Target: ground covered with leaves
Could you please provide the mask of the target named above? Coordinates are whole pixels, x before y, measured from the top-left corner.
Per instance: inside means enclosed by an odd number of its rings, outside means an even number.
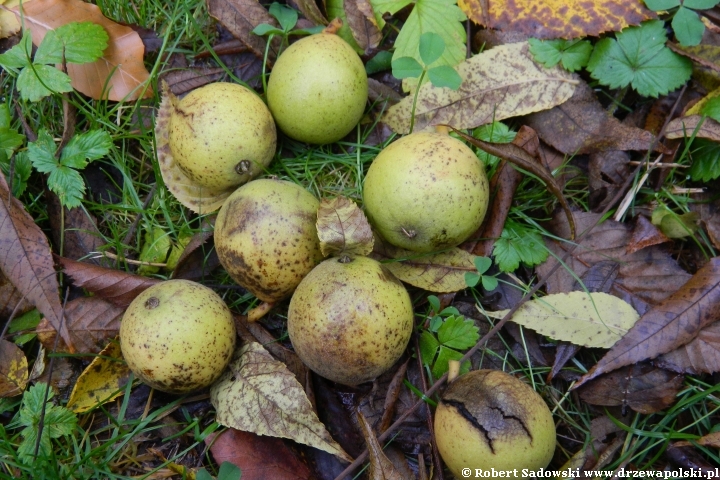
[[[502,370],[536,390],[553,415],[557,438],[547,477],[611,477],[633,472],[665,472],[666,476],[719,475],[720,265],[715,249],[720,247],[720,13],[716,0],[536,1],[418,0],[300,0],[268,4],[256,0],[154,1],[6,0],[0,7],[0,328],[0,478],[393,479],[453,478],[438,450],[433,419],[447,387],[448,371]],[[317,146],[293,140],[279,131],[273,161],[256,176],[295,183],[320,201],[313,223],[321,257],[368,256],[383,263],[383,278],[397,277],[408,291],[414,317],[411,338],[398,361],[375,380],[348,387],[312,372],[295,352],[287,330],[289,297],[270,299],[234,282],[217,255],[214,236],[217,211],[236,188],[200,189],[178,168],[169,148],[168,122],[186,93],[218,81],[245,84],[265,101],[269,74],[287,46],[328,27],[358,54],[368,75],[368,94],[362,118],[342,140]],[[405,250],[382,238],[365,216],[364,181],[377,154],[406,134],[439,130],[465,142],[488,173],[490,198],[483,224],[461,244],[426,253]],[[164,393],[141,382],[124,361],[118,338],[123,313],[139,294],[172,278],[196,281],[218,293],[232,314],[239,341],[228,367],[211,387],[185,394]]]

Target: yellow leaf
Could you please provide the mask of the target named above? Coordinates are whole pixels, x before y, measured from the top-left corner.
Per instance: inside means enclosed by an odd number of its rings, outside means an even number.
[[[318,215],[316,225],[322,256],[346,254],[360,255],[364,256],[372,252],[374,240],[370,224],[361,209],[351,200],[346,197],[340,196],[330,200],[323,199],[318,210]]]
[[[352,460],[332,438],[316,415],[301,385],[283,363],[276,360],[257,342],[249,342],[236,350],[227,371],[210,388],[211,403],[216,408],[216,421],[222,425],[257,434],[290,439],[300,443],[314,447],[332,454],[345,461]]]
[[[666,138],[671,139],[690,137],[694,135],[698,138],[704,138],[718,142],[720,142],[720,123],[708,117],[704,117],[700,115],[691,115],[689,116],[676,118],[668,123],[665,133]]]
[[[421,87],[417,99],[414,131],[430,129],[435,125],[446,124],[458,129],[474,128],[484,124],[551,108],[563,103],[571,97],[578,82],[574,75],[557,66],[547,69],[533,61],[526,41],[498,46],[475,56],[459,64],[456,69],[462,80],[460,87],[457,91],[435,87],[428,82]],[[408,133],[414,96],[410,95],[389,109],[382,120],[398,133]]]
[[[28,362],[23,352],[18,346],[11,342],[0,338],[0,397],[9,397],[21,394],[24,390],[28,381]]]
[[[630,25],[637,25],[643,21],[657,17],[654,13],[646,8],[642,0],[593,0],[589,2],[584,0],[545,0],[541,2],[534,0],[458,0],[458,6],[474,22],[492,29],[521,32],[533,37],[543,39],[562,38],[566,39],[589,36],[595,36],[608,31],[618,31]],[[482,7],[483,3],[488,6],[485,12]]]
[[[589,347],[608,348],[612,347],[616,341],[623,337],[640,317],[632,306],[617,297],[601,292],[588,293],[576,291],[567,293],[552,294],[526,303],[514,314],[511,320],[551,338]],[[502,318],[509,310],[487,312],[490,317]]]
[[[67,407],[77,413],[82,413],[112,400],[123,394],[123,388],[127,383],[131,372],[122,358],[120,347],[118,341],[111,341],[86,368],[78,378],[70,396]]]
[[[3,3],[1,1],[0,3],[9,10],[0,9],[0,38],[6,38],[11,36],[20,31],[21,27],[20,24],[14,14],[10,9],[16,7],[19,3],[20,0],[8,0]]]

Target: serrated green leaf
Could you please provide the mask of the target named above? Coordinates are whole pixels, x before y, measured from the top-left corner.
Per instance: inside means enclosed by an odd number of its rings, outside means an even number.
[[[463,354],[454,350],[444,346],[440,346],[437,358],[431,370],[434,378],[438,378],[447,373],[450,359],[458,361],[462,358]],[[467,373],[470,368],[470,362],[466,361],[461,365],[460,372],[462,374]]]
[[[472,134],[474,138],[488,142],[501,143],[509,143],[513,141],[517,133],[511,130],[508,126],[501,122],[495,122],[486,124],[474,129]],[[497,164],[500,159],[496,156],[495,156],[481,150],[477,155],[480,160],[489,168]]]
[[[441,36],[433,32],[427,32],[420,35],[419,48],[419,54],[425,66],[429,66],[441,57],[445,49],[445,42]]]
[[[446,319],[438,331],[438,341],[445,346],[456,349],[466,349],[474,346],[479,338],[478,327],[475,325],[473,320],[467,319],[461,316],[451,316]]]
[[[599,82],[612,88],[619,88],[630,85],[642,95],[656,97],[679,87],[688,80],[692,71],[692,64],[690,60],[671,51],[665,45],[666,37],[663,21],[651,20],[638,27],[630,27],[617,34],[617,39],[605,38],[597,43],[588,63],[587,68]]]
[[[428,77],[431,83],[436,87],[445,87],[454,90],[458,90],[462,82],[462,80],[460,76],[454,68],[446,65],[441,65],[428,70]]]
[[[562,47],[564,44],[564,40],[560,39],[550,40],[542,40],[534,38],[528,39],[529,46],[529,50],[536,62],[540,63],[547,68],[552,68],[560,62],[562,58]]]
[[[112,138],[105,130],[92,130],[85,133],[73,136],[62,151],[60,161],[62,165],[78,169],[82,169],[86,167],[89,161],[97,160],[107,155],[112,145]]]
[[[24,135],[18,133],[10,128],[0,127],[0,149],[8,151],[9,154],[18,147],[22,145],[25,139]]]
[[[419,346],[421,357],[423,364],[428,365],[432,365],[438,350],[440,344],[437,340],[433,334],[427,331],[422,331],[419,341]]]
[[[682,5],[688,8],[702,10],[709,9],[715,7],[720,1],[720,0],[684,0]]]
[[[14,158],[15,163],[14,170],[14,175],[12,181],[12,189],[13,195],[17,198],[19,198],[25,190],[27,186],[27,182],[32,172],[32,165],[29,159],[26,151],[17,154]],[[10,183],[9,175],[10,165],[10,158],[5,161],[0,161],[0,169],[6,177],[6,180]]]
[[[680,6],[680,0],[645,0],[646,6],[651,10],[655,11],[668,10],[675,7]]]
[[[71,168],[63,166],[58,166],[55,170],[50,173],[47,181],[49,189],[57,194],[62,205],[68,208],[72,208],[80,206],[85,192],[85,186],[84,181],[79,172]]]
[[[391,63],[393,76],[398,79],[409,78],[417,78],[423,73],[423,67],[413,57],[401,57],[396,59],[393,59]]]
[[[100,58],[107,47],[109,38],[107,33],[103,27],[93,22],[72,22],[47,32],[36,53],[34,61],[39,64],[59,64],[63,62],[78,64],[93,62]]]
[[[528,40],[534,60],[542,64],[547,68],[551,68],[560,63],[566,70],[574,72],[586,66],[592,51],[592,46],[590,42],[586,40],[570,40],[558,39],[542,41],[537,39],[532,38]]]
[[[6,68],[23,68],[29,66],[31,63],[30,59],[32,51],[32,38],[29,30],[26,30],[20,42],[4,53],[0,54],[0,66]]]
[[[29,142],[27,151],[29,159],[36,170],[42,173],[51,173],[60,165],[55,157],[56,150],[56,146],[52,137],[45,129],[41,129],[38,133],[38,139],[34,142]]]
[[[284,33],[283,31],[272,25],[268,24],[260,24],[252,30],[251,34],[252,33],[259,36],[270,35],[268,34],[279,35],[283,35]]]
[[[23,99],[33,102],[37,102],[43,98],[54,93],[63,93],[72,91],[71,81],[69,76],[56,68],[48,65],[35,64],[31,66],[23,69],[18,76],[17,83],[17,87]]]
[[[496,242],[493,249],[493,255],[497,264],[499,269],[504,272],[511,272],[517,269],[521,261],[528,266],[534,266],[539,264],[547,259],[548,253],[541,236],[537,231],[530,230],[512,222],[507,222],[500,237]]]
[[[285,32],[289,32],[296,24],[298,19],[298,12],[293,9],[275,2],[269,7],[269,13],[276,18]]]
[[[684,46],[695,46],[700,44],[705,28],[697,13],[683,6],[678,9],[673,18],[671,24],[676,37],[679,43]]]
[[[688,172],[692,180],[706,182],[713,180],[720,177],[720,144],[710,140],[696,138],[693,142],[692,146],[691,157],[693,162]]]

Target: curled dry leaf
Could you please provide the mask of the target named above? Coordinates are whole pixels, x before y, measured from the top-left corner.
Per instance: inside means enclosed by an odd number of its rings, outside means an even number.
[[[0,257],[0,269],[5,276],[29,302],[36,306],[56,331],[60,332],[62,338],[68,346],[71,352],[75,351],[67,326],[62,320],[62,307],[58,293],[59,288],[51,251],[48,240],[42,230],[35,224],[33,219],[24,209],[21,203],[10,194],[4,175],[0,175],[0,249],[3,253]]]
[[[404,282],[429,291],[442,293],[459,291],[467,287],[465,280],[465,273],[477,271],[473,262],[475,257],[471,254],[458,248],[452,248],[441,253],[433,254],[421,254],[395,247],[376,237],[374,249],[371,256],[379,261],[399,279]]]
[[[638,215],[636,219],[631,238],[627,246],[626,252],[629,254],[633,253],[649,246],[665,243],[671,240],[665,235],[643,215]]]
[[[345,461],[352,460],[332,438],[317,417],[301,385],[283,363],[276,360],[258,343],[250,342],[245,344],[236,351],[226,372],[222,375],[210,389],[211,401],[216,410],[216,421],[222,425],[259,434],[291,439],[297,442],[314,447],[332,454]]]
[[[22,4],[24,21],[32,33],[33,43],[38,46],[48,31],[71,22],[89,21],[102,26],[109,36],[108,46],[102,57],[95,62],[84,64],[67,64],[67,72],[72,81],[72,87],[84,94],[95,99],[106,99],[114,101],[129,101],[152,96],[153,92],[149,82],[150,75],[143,64],[144,46],[139,35],[129,27],[114,22],[105,17],[97,6],[78,0],[34,0]],[[19,6],[13,9],[19,17]]]
[[[0,338],[0,398],[5,397],[10,397],[18,395],[24,391],[28,381],[28,362],[23,352],[18,346],[11,342]]]
[[[257,0],[208,0],[208,9],[211,16],[216,19],[236,38],[241,41],[259,58],[264,58],[268,38],[251,33],[254,28],[263,23],[278,26],[277,22]],[[272,61],[275,57],[276,53],[274,49],[270,49],[268,57]]]
[[[699,138],[705,138],[713,141],[720,142],[720,123],[708,117],[704,117],[700,115],[692,115],[690,116],[677,118],[668,123],[665,134],[668,139],[672,139],[690,137],[694,135]]]
[[[514,322],[536,331],[551,338],[567,341],[579,345],[590,347],[609,348],[625,335],[638,319],[639,315],[629,304],[618,298],[601,292],[588,293],[578,291],[548,295],[536,300],[528,301],[519,308],[510,320]],[[502,319],[509,310],[488,312],[489,316]]]
[[[185,174],[179,167],[172,155],[169,145],[169,126],[171,114],[176,109],[177,99],[165,82],[162,87],[163,92],[162,99],[156,120],[155,135],[159,168],[164,182],[168,189],[184,206],[197,213],[210,213],[220,208],[236,187],[223,190],[213,190],[199,185]]]
[[[421,87],[417,97],[414,132],[431,128],[435,125],[449,125],[458,129],[473,128],[487,123],[551,108],[564,102],[572,96],[578,81],[574,75],[559,67],[547,69],[534,62],[526,41],[498,46],[474,56],[458,65],[456,69],[462,80],[460,87],[457,91],[435,87],[429,81]],[[414,96],[410,95],[390,108],[382,120],[397,132],[405,134],[409,132]]]
[[[630,0],[619,2],[615,0],[595,0],[591,2],[570,2],[562,0],[547,0],[541,3],[531,0],[459,0],[458,5],[472,21],[491,29],[520,32],[539,39],[570,38],[596,36],[603,32],[616,31],[655,17],[654,13],[646,8],[641,0]]]
[[[100,298],[118,307],[127,307],[137,295],[149,287],[159,282],[159,280],[145,277],[81,262],[75,261],[61,257],[56,257],[59,264],[63,267],[64,273],[70,277],[76,287],[85,289],[96,294]]]
[[[372,12],[372,7],[367,0],[343,0],[343,6],[346,14],[347,22],[353,37],[361,48],[366,52],[370,51],[378,46],[382,39],[382,33]],[[363,9],[365,10],[361,10],[361,2]]]
[[[123,359],[119,343],[112,340],[87,367],[78,378],[71,392],[67,407],[77,413],[84,413],[91,409],[108,402],[122,395],[125,386],[130,377],[130,371]]]
[[[321,251],[323,256],[348,254],[366,256],[373,250],[374,240],[370,225],[364,213],[353,201],[344,196],[340,196],[329,200],[323,198],[318,209],[316,225]]]
[[[322,13],[319,8],[315,0],[296,0],[294,3],[296,4],[299,10],[303,15],[307,19],[316,25],[326,25],[329,23],[326,17]]]
[[[720,257],[714,257],[675,293],[643,315],[631,330],[607,352],[605,356],[577,383],[576,387],[604,373],[670,352],[692,341],[703,328],[720,319],[720,311],[717,307],[720,303]]]
[[[370,464],[368,478],[370,480],[406,480],[404,476],[399,472],[385,454],[381,445],[377,439],[373,430],[366,418],[358,410],[357,415],[358,421],[367,444]]]
[[[72,300],[66,304],[65,316],[68,329],[77,353],[92,354],[100,352],[107,344],[108,340],[115,337],[118,333],[124,309],[95,296],[96,297],[83,297]],[[56,332],[45,318],[37,325],[36,332],[40,341],[47,349],[52,351],[55,344]],[[59,341],[56,351],[67,352],[67,347],[64,341]]]

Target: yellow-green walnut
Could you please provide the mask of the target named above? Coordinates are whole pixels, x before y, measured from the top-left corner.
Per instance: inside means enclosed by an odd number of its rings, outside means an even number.
[[[306,274],[310,272],[322,259],[316,227],[317,211],[320,202],[310,193],[298,185],[287,181],[272,179],[257,179],[238,188],[223,204],[216,219],[214,236],[215,246],[220,262],[231,277],[239,284],[265,302],[274,303],[290,295]]]
[[[207,387],[217,379],[229,362],[236,343],[236,331],[231,312],[219,295],[209,288],[194,282],[179,279],[165,281],[150,287],[136,297],[126,310],[120,325],[120,343],[123,356],[132,372],[145,383],[161,391],[180,394]]]
[[[380,152],[371,164],[364,182],[363,198],[368,219],[382,237],[395,246],[418,252],[431,252],[459,245],[478,229],[484,218],[489,203],[489,186],[483,165],[470,148],[460,141],[446,134],[421,132],[408,135],[394,142]]]
[[[264,102],[253,92],[240,84],[217,82],[194,90],[180,100],[171,113],[169,125],[169,145],[173,158],[181,170],[192,180],[202,186],[215,190],[228,189],[242,184],[261,173],[272,160],[276,149],[276,128],[273,118]]]
[[[329,33],[319,33],[297,41],[281,54],[274,66],[268,82],[267,93],[268,105],[280,129],[291,138],[304,142],[315,144],[331,143],[341,139],[356,127],[363,114],[368,94],[368,81],[363,63],[353,48],[337,35]]]
[[[366,257],[343,256],[326,260],[308,274],[297,288],[291,300],[288,312],[288,333],[296,353],[308,367],[323,377],[345,385],[355,385],[372,380],[386,371],[399,359],[408,344],[413,329],[413,312],[411,300],[404,286],[381,263]]]
[[[545,402],[531,387],[514,377],[501,371],[491,370],[477,370],[458,377],[446,390],[436,410],[434,428],[437,447],[446,465],[457,478],[463,478],[462,469],[502,470],[525,469],[536,470],[547,467],[555,451],[556,433],[552,415]]]

